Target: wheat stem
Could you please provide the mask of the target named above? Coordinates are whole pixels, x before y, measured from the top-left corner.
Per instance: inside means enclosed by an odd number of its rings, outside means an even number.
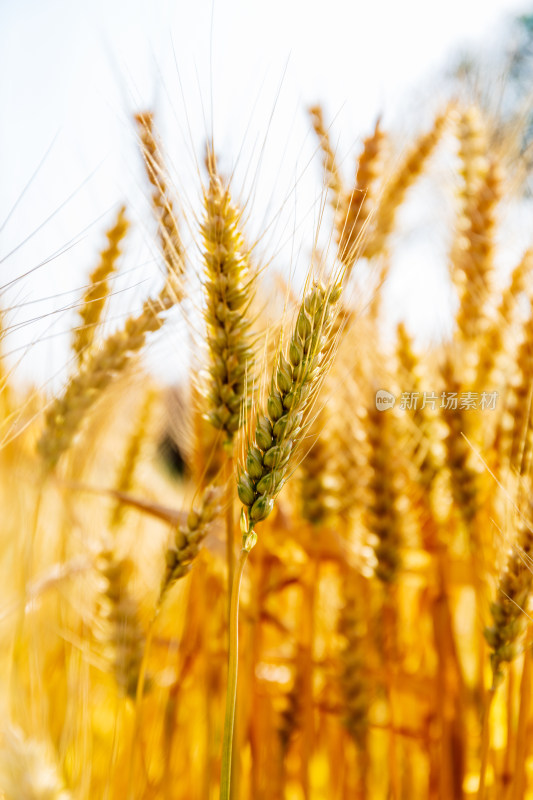
[[[220,790],[220,800],[230,800],[231,769],[233,737],[235,717],[238,669],[238,625],[240,590],[242,578],[249,551],[253,545],[253,540],[247,548],[246,542],[251,538],[251,534],[245,541],[236,565],[231,596],[229,630],[228,674],[226,700],[226,707],[224,727]]]
[[[226,485],[227,489],[226,506],[226,558],[228,574],[228,623],[231,615],[231,601],[232,587],[235,569],[235,546],[234,539],[235,535],[234,528],[234,510],[233,499],[234,495],[233,476],[233,455],[228,455],[225,460],[226,472]]]

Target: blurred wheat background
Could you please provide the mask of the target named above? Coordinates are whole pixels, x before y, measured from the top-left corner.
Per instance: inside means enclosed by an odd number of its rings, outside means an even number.
[[[533,725],[530,612],[533,588],[532,415],[533,337],[530,78],[533,74],[532,16],[508,20],[495,48],[463,43],[428,81],[391,99],[413,76],[408,68],[352,122],[348,113],[386,77],[386,70],[365,82],[362,67],[328,82],[309,71],[294,100],[298,69],[283,67],[258,90],[258,71],[247,74],[244,56],[222,58],[230,25],[219,6],[201,6],[206,54],[198,45],[198,88],[186,57],[197,43],[170,34],[165,55],[149,48],[130,75],[107,40],[114,78],[115,114],[124,138],[110,146],[103,117],[90,123],[106,143],[89,151],[97,161],[69,174],[72,120],[41,132],[39,159],[13,140],[28,107],[11,94],[12,131],[3,133],[7,189],[2,198],[2,318],[0,490],[3,508],[0,607],[0,796],[8,800],[146,799],[387,800],[533,797]],[[333,50],[354,34],[340,13],[325,17],[312,6],[310,39],[294,50],[312,55],[317,23]],[[218,87],[229,74],[249,99],[234,115],[223,112]],[[6,29],[36,31],[40,17],[5,9]],[[248,9],[248,51],[261,18]],[[72,81],[73,108],[83,108],[87,95]],[[56,3],[40,19],[61,20],[64,6]],[[487,26],[497,5],[471,17]],[[70,9],[65,19],[82,26],[85,16]],[[280,51],[297,20],[289,15]],[[102,63],[95,54],[95,87]],[[357,36],[366,37],[362,13]]]

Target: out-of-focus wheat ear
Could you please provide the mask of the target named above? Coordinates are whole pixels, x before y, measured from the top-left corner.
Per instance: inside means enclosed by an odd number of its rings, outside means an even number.
[[[424,401],[424,396],[425,389],[422,383],[423,376],[420,356],[414,351],[413,342],[403,322],[397,326],[397,345],[396,349],[399,371],[398,379],[403,391],[411,394],[416,399],[408,419],[413,425],[414,438],[411,459],[416,469],[416,480],[425,491],[430,489],[442,466],[438,453],[440,442],[436,427],[437,414],[433,412],[434,408]],[[433,405],[436,406],[437,401],[433,400]]]
[[[161,250],[168,271],[181,277],[185,271],[185,252],[173,206],[173,201],[165,178],[166,172],[161,147],[154,133],[153,114],[149,112],[143,112],[134,116],[138,127],[142,154],[148,179],[153,187],[152,198],[152,204],[157,221]]]
[[[354,186],[351,192],[343,194],[336,217],[336,227],[338,239],[338,252],[340,260],[346,264],[348,271],[351,269],[358,255],[366,256],[366,248],[364,234],[373,211],[377,205],[377,193],[379,181],[383,172],[383,155],[386,142],[386,135],[382,130],[378,119],[373,134],[364,141],[362,152],[358,159]]]
[[[247,395],[247,388],[252,386],[254,356],[251,332],[250,308],[253,298],[253,275],[249,265],[249,255],[245,249],[244,239],[240,229],[241,213],[232,202],[228,187],[224,188],[217,172],[215,161],[212,157],[209,162],[210,172],[209,186],[204,195],[205,214],[202,226],[203,252],[205,268],[204,290],[205,302],[204,314],[207,328],[207,344],[209,351],[209,383],[207,387],[208,410],[207,415],[213,425],[224,432],[230,442],[246,417],[246,411],[250,399]]]
[[[145,644],[145,633],[140,623],[138,603],[133,596],[129,587],[133,566],[130,559],[117,557],[113,550],[107,549],[101,552],[97,561],[97,567],[103,579],[103,590],[99,599],[99,616],[102,623],[100,633],[105,656],[109,662],[110,668],[122,693],[131,698],[135,698]],[[150,682],[145,679],[144,688],[149,687]]]
[[[452,106],[443,113],[437,116],[430,131],[422,135],[407,154],[394,175],[386,183],[382,193],[371,225],[368,230],[368,238],[365,243],[364,252],[365,257],[374,257],[385,249],[388,239],[393,230],[398,209],[402,204],[409,190],[426,169],[429,160],[440,141],[452,116]]]
[[[359,518],[364,507],[365,499],[364,477],[366,476],[366,444],[364,431],[361,425],[361,420],[354,415],[352,419],[342,417],[334,421],[333,443],[334,447],[334,465],[332,473],[334,478],[335,496],[335,514],[339,519],[345,532],[349,534],[355,519]]]
[[[336,213],[341,205],[344,189],[337,163],[336,155],[331,143],[329,132],[324,123],[323,109],[320,105],[316,105],[309,108],[309,112],[313,128],[318,138],[322,154],[325,177],[325,183],[330,193],[330,201],[334,211]]]
[[[129,438],[123,460],[118,473],[114,489],[121,493],[128,493],[132,488],[134,481],[134,474],[140,458],[154,401],[154,391],[148,391],[142,404],[134,429]],[[111,527],[118,527],[124,519],[125,505],[118,501],[114,506],[111,513],[110,523]]]
[[[326,525],[332,518],[335,507],[335,491],[333,469],[333,460],[329,441],[330,431],[328,424],[329,414],[325,405],[317,415],[308,430],[309,449],[301,460],[299,471],[299,489],[300,511],[301,518],[305,520],[315,527]]]
[[[59,769],[52,756],[52,747],[32,738],[26,738],[22,731],[13,725],[6,724],[0,734],[0,786],[4,800],[70,800],[72,795],[66,788]]]
[[[147,335],[161,328],[164,322],[164,315],[182,296],[181,283],[169,276],[163,288],[156,297],[145,301],[141,313],[128,319],[123,328],[110,335],[98,349],[94,348],[84,361],[77,373],[70,378],[61,396],[53,400],[46,413],[44,429],[38,442],[38,449],[47,470],[53,469],[61,456],[71,445],[83,422],[86,415],[115,377],[124,371],[133,356],[139,353],[145,343]]]
[[[368,530],[374,539],[374,548],[377,564],[375,570],[376,577],[385,584],[396,583],[402,562],[403,529],[402,516],[398,508],[399,490],[395,451],[398,446],[395,441],[393,428],[394,418],[390,411],[380,411],[373,402],[367,406],[365,425],[368,447],[368,463],[370,470],[368,485],[368,503],[366,511],[366,522]]]
[[[456,401],[451,400],[444,406],[440,406],[441,416],[446,425],[447,433],[445,438],[446,456],[446,463],[449,469],[451,492],[457,508],[467,527],[472,531],[472,523],[480,507],[480,472],[471,447],[465,437],[468,433],[468,419],[466,415],[473,412],[466,411],[460,407],[459,398],[461,386],[456,377],[454,365],[451,359],[447,357],[441,369],[447,395],[455,395]]]
[[[485,637],[492,651],[491,660],[493,675],[493,689],[502,682],[504,675],[503,665],[514,660],[521,651],[523,636],[530,619],[528,612],[533,586],[533,532],[532,528],[533,512],[533,505],[530,500],[526,516],[520,519],[515,541],[509,553],[504,567],[500,575],[495,598],[491,604],[491,612],[493,624],[485,629]]]
[[[107,231],[106,235],[108,242],[107,247],[101,252],[99,264],[90,275],[90,283],[83,297],[83,302],[79,312],[82,324],[74,330],[73,349],[80,364],[93,342],[96,329],[101,320],[106,301],[110,291],[108,279],[117,268],[117,262],[121,254],[120,246],[129,229],[129,223],[126,217],[126,209],[124,205],[119,211],[114,225]]]
[[[459,146],[458,153],[460,161],[459,172],[461,179],[461,183],[459,199],[462,211],[466,213],[467,208],[477,195],[482,183],[486,178],[489,169],[488,146],[488,137],[480,110],[475,106],[471,106],[460,112],[456,132]]]
[[[533,386],[531,378],[533,371],[533,300],[529,314],[523,329],[523,339],[518,350],[515,361],[515,373],[511,381],[506,399],[507,415],[503,422],[510,426],[501,432],[500,449],[503,459],[508,461],[512,469],[518,470],[521,474],[525,472],[530,460],[533,449]]]
[[[460,303],[456,319],[457,328],[460,335],[467,344],[476,339],[487,327],[486,306],[491,294],[494,263],[494,237],[497,219],[496,214],[498,203],[502,195],[503,173],[497,161],[492,161],[477,193],[467,207],[459,246],[455,250],[455,263],[452,270],[457,271],[456,283],[460,286]]]
[[[503,292],[496,316],[483,339],[480,348],[477,384],[481,389],[488,387],[492,376],[502,358],[510,359],[508,351],[513,325],[520,296],[527,290],[530,283],[533,269],[533,249],[529,248],[524,254],[512,273],[510,282]]]
[[[241,466],[238,487],[239,498],[247,510],[246,523],[251,533],[256,523],[267,518],[273,509],[275,500],[286,480],[295,451],[301,443],[305,430],[305,416],[331,363],[332,353],[329,335],[334,318],[334,307],[341,295],[340,285],[325,286],[318,284],[307,292],[300,308],[286,354],[280,353],[273,371],[270,390],[266,405],[266,410],[258,415],[254,438],[248,446],[244,462]]]
[[[343,605],[341,609],[338,626],[339,632],[343,638],[341,653],[341,667],[340,682],[343,700],[342,719],[344,726],[361,751],[366,751],[369,726],[369,713],[372,702],[372,691],[369,678],[369,662],[368,651],[371,638],[368,633],[370,623],[369,609],[365,607],[365,593],[362,589],[365,579],[354,571],[348,570],[343,579],[342,588]]]
[[[200,551],[200,547],[208,532],[211,524],[217,516],[221,513],[224,493],[223,488],[211,486],[204,491],[197,509],[193,509],[189,514],[185,525],[179,525],[173,534],[171,542],[165,553],[166,567],[159,594],[158,606],[160,606],[169,589],[180,579],[187,574],[194,560]]]

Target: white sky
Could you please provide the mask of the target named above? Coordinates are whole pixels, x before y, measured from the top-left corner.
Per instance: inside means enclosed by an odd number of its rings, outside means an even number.
[[[428,121],[428,111],[417,110],[412,88],[435,81],[435,109],[440,101],[439,75],[451,52],[468,43],[475,45],[496,37],[506,15],[526,10],[529,4],[510,0],[469,1],[395,0],[356,1],[276,0],[260,3],[253,0],[106,0],[0,0],[0,176],[0,224],[11,214],[0,234],[3,284],[26,272],[75,239],[74,247],[13,286],[4,297],[3,306],[71,292],[19,310],[9,316],[15,324],[74,302],[102,244],[102,233],[118,203],[126,201],[142,235],[146,191],[135,146],[131,113],[154,107],[177,190],[186,208],[196,205],[199,189],[195,160],[201,160],[213,108],[213,131],[222,169],[228,174],[237,165],[234,186],[242,198],[251,200],[250,223],[255,236],[284,203],[292,210],[289,222],[279,215],[264,244],[270,257],[291,237],[291,225],[298,220],[297,249],[311,230],[319,209],[315,201],[320,189],[320,172],[305,110],[310,103],[323,101],[349,173],[359,138],[367,134],[378,113],[384,113],[385,125],[402,123],[402,114],[423,126]],[[10,341],[11,350],[40,336],[52,336],[25,361],[38,382],[66,362],[71,311],[19,331]],[[129,266],[136,267],[115,286],[129,298],[143,298],[157,272],[136,240],[129,250]],[[27,242],[23,241],[63,203],[64,207]],[[15,209],[14,204],[29,180],[29,187]],[[50,147],[43,166],[33,174]]]

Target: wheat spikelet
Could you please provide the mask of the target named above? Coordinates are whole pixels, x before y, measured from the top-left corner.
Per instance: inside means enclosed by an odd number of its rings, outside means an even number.
[[[241,214],[233,204],[228,189],[224,189],[212,158],[209,187],[204,196],[205,214],[202,230],[205,270],[204,292],[206,301],[205,315],[210,362],[209,360],[208,418],[215,427],[224,431],[230,441],[244,420],[243,408],[247,405],[244,387],[252,385],[253,353],[250,332],[250,322],[246,315],[253,297],[252,278],[248,263],[248,256],[244,250],[244,240],[239,228]]]
[[[65,788],[57,767],[50,758],[49,748],[40,742],[30,738],[26,738],[18,728],[11,726],[2,731],[0,751],[0,791],[4,800],[69,800],[72,796]]]
[[[324,373],[328,359],[324,359],[328,342],[329,329],[332,323],[334,305],[340,296],[340,288],[317,284],[307,292],[300,308],[287,353],[288,359],[280,353],[273,373],[270,392],[267,402],[267,411],[258,416],[254,440],[248,447],[245,464],[241,469],[238,484],[239,497],[244,506],[248,508],[248,523],[251,531],[255,523],[265,519],[273,509],[275,499],[286,479],[290,461],[296,447],[301,440],[304,415]]]
[[[127,493],[131,490],[133,483],[135,470],[141,454],[142,445],[146,435],[146,430],[149,420],[154,398],[153,392],[149,391],[146,395],[136,422],[135,428],[129,438],[126,450],[114,488],[118,492]],[[118,527],[121,523],[123,519],[125,509],[123,503],[117,502],[113,508],[111,514],[110,523],[111,527]]]
[[[160,605],[169,589],[173,586],[175,582],[187,574],[193,561],[198,555],[201,544],[208,532],[210,524],[221,511],[223,492],[221,488],[210,486],[204,492],[197,510],[193,510],[189,513],[186,524],[178,526],[173,536],[173,541],[166,551],[165,557],[166,567],[160,590],[158,605]]]
[[[336,161],[336,157],[330,141],[329,133],[324,124],[323,111],[319,104],[309,108],[312,126],[318,138],[320,145],[322,151],[326,185],[331,192],[331,202],[334,210],[336,213],[342,200],[343,190],[343,186]]]
[[[103,579],[104,586],[99,605],[99,615],[103,623],[103,645],[110,662],[115,679],[121,691],[127,696],[135,698],[144,650],[145,640],[144,632],[140,624],[138,604],[131,594],[128,585],[134,566],[129,558],[118,558],[112,549],[105,549],[98,556],[97,567]]]
[[[492,651],[491,662],[493,673],[493,688],[500,684],[504,676],[502,667],[505,662],[510,662],[520,653],[520,643],[529,619],[527,611],[533,585],[533,573],[531,563],[533,551],[533,532],[531,526],[531,517],[533,508],[530,501],[526,518],[520,519],[515,543],[509,554],[499,580],[496,597],[491,604],[492,626],[485,628],[485,636]]]
[[[165,172],[161,151],[153,132],[153,114],[145,112],[135,116],[139,131],[142,153],[148,178],[154,189],[152,195],[152,202],[158,224],[160,243],[164,261],[170,274],[181,276],[185,270],[185,253],[178,227],[171,197],[164,176]]]
[[[369,258],[375,256],[385,248],[389,236],[393,230],[397,211],[403,202],[408,191],[425,169],[428,161],[440,141],[450,117],[450,111],[448,110],[437,116],[430,131],[421,136],[409,152],[395,174],[386,184],[369,234],[364,253]]]
[[[366,248],[362,236],[377,201],[377,183],[382,174],[383,167],[382,158],[386,137],[380,126],[380,120],[378,119],[373,134],[364,141],[362,152],[358,160],[354,187],[351,193],[343,195],[336,221],[336,227],[339,244],[339,257],[349,269],[355,261],[358,245],[362,256],[366,255]]]
[[[122,329],[110,335],[99,350],[95,349],[87,358],[77,374],[70,379],[62,395],[53,401],[45,416],[45,426],[38,443],[38,448],[47,469],[53,468],[63,453],[69,448],[87,413],[115,377],[124,370],[132,357],[141,350],[149,333],[156,331],[163,325],[163,313],[172,307],[179,296],[168,281],[156,298],[145,301],[141,313],[128,319]]]
[[[126,209],[123,207],[119,210],[115,224],[106,233],[108,244],[101,254],[99,264],[90,276],[90,283],[83,297],[83,303],[79,313],[83,325],[74,330],[73,349],[80,363],[93,342],[96,328],[101,319],[102,314],[110,289],[108,281],[109,276],[115,271],[117,262],[121,252],[120,245],[127,233],[129,224],[125,214]]]

